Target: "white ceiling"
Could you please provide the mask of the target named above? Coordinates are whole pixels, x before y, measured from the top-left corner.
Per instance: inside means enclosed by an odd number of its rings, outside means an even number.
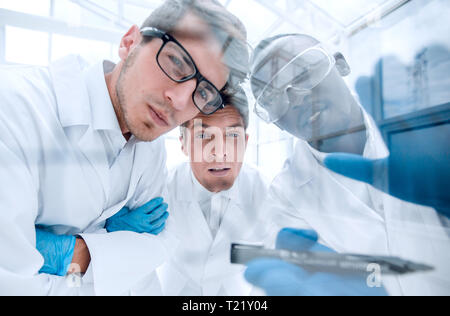
[[[225,7],[241,19],[248,29],[249,42],[253,45],[263,38],[269,36],[282,33],[297,32],[303,32],[314,36],[323,41],[344,34],[353,28],[357,27],[368,19],[372,19],[385,10],[410,0],[219,0]],[[165,0],[69,0],[83,7],[104,15],[119,13],[123,26],[145,19],[149,11],[160,5]]]
[[[414,0],[219,0],[226,8],[240,18],[247,28],[249,41],[253,46],[263,38],[282,33],[306,33],[315,37],[324,42],[338,42],[342,36],[347,36],[403,3]],[[90,26],[107,29],[115,28],[118,32],[128,29],[130,25],[142,23],[152,10],[162,4],[165,0],[23,0],[0,0],[0,8],[22,12],[30,14],[50,17],[73,24]]]

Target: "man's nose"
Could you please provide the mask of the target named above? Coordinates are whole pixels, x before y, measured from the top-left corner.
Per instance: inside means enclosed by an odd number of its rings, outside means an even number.
[[[227,140],[226,133],[222,133],[221,137],[215,137],[215,144],[213,150],[213,155],[216,162],[227,162],[228,157],[233,157],[233,153],[234,149],[232,145],[230,146],[229,142],[227,142]]]
[[[166,98],[170,103],[176,111],[183,111],[193,106],[194,106],[192,96],[196,88],[197,84],[195,79],[180,83],[176,83],[172,86],[166,90],[165,95]]]
[[[215,141],[214,151],[214,155],[217,161],[223,162],[223,161],[227,154],[226,150],[226,146],[225,141],[222,137],[217,137]]]

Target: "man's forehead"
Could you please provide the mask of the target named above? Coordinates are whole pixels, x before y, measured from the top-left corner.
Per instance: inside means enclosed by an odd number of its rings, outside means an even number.
[[[229,106],[222,109],[211,115],[207,115],[199,114],[193,119],[189,125],[193,128],[196,127],[208,128],[209,127],[217,127],[224,128],[231,127],[229,128],[240,127],[245,128],[244,121],[238,110],[231,106]]]

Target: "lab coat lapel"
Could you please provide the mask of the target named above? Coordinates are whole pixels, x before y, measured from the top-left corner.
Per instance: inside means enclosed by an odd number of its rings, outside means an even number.
[[[148,166],[152,162],[147,159],[151,156],[149,152],[150,148],[145,142],[141,142],[133,136],[130,140],[127,146],[130,146],[129,151],[123,159],[127,159],[127,163],[132,163],[132,169],[128,189],[126,200],[130,199],[134,193],[141,177],[144,171]],[[153,196],[148,198],[154,198]]]
[[[228,241],[233,240],[239,240],[243,238],[244,232],[243,228],[244,226],[246,231],[252,227],[253,223],[251,223],[250,218],[246,212],[243,205],[239,199],[238,195],[233,194],[229,197],[231,198],[229,202],[218,231],[214,240],[213,247],[220,247],[223,243],[224,240]]]
[[[302,154],[301,161],[294,162],[296,170],[294,174],[301,174],[303,166],[310,166],[308,172],[315,175],[307,182],[296,182],[296,186],[291,195],[291,203],[297,206],[302,215],[312,227],[321,233],[321,237],[335,249],[339,251],[348,251],[353,248],[353,252],[359,252],[363,249],[376,249],[379,254],[387,254],[387,243],[384,222],[380,215],[366,205],[348,189],[338,182],[339,175],[332,173],[317,162],[310,151]],[[355,185],[365,185],[360,183],[355,181]],[[302,192],[300,195],[295,192]]]
[[[109,189],[108,164],[104,148],[98,146],[102,143],[98,133],[91,128],[92,120],[90,101],[84,78],[82,73],[83,63],[77,56],[68,56],[50,65],[49,69],[54,87],[60,121],[64,128],[68,128],[74,126],[86,126],[85,133],[78,139],[78,145],[81,151],[95,170],[102,184],[105,197]],[[87,180],[92,182],[92,179]]]
[[[231,199],[224,215],[219,229],[212,245],[210,252],[212,254],[209,258],[205,268],[205,279],[208,280],[204,285],[204,291],[205,295],[220,295],[221,291],[225,291],[222,295],[226,294],[231,295],[239,295],[246,296],[250,294],[252,287],[243,279],[244,266],[231,264],[229,255],[231,248],[231,243],[236,242],[256,242],[257,240],[248,232],[252,232],[256,221],[254,208],[246,204],[244,197],[241,196],[239,187],[240,183],[239,176],[233,187],[226,196]],[[222,268],[217,269],[218,265]]]
[[[213,242],[213,237],[210,230],[200,206],[199,202],[196,199],[194,192],[194,185],[192,181],[192,177],[190,165],[189,163],[186,163],[182,165],[182,167],[178,168],[176,176],[176,200],[183,203],[188,206],[185,210],[176,210],[179,212],[189,212],[183,214],[183,218],[190,221],[196,224],[192,227],[197,227],[197,237],[203,240],[208,240],[209,244]]]
[[[97,175],[100,179],[102,184],[105,196],[107,196],[109,192],[110,188],[109,170],[108,166],[109,166],[104,148],[98,146],[102,144],[99,134],[90,127],[89,126],[84,135],[80,139],[78,143],[80,149],[91,165],[95,170]]]
[[[113,176],[113,181],[129,181],[127,188],[127,192],[122,200],[118,201],[114,201],[108,209],[104,211],[102,215],[95,221],[94,225],[103,225],[103,222],[108,218],[114,215],[121,210],[132,197],[135,192],[136,187],[144,170],[148,163],[145,158],[150,155],[146,155],[142,152],[149,149],[142,143],[138,143],[137,139],[133,137],[128,143],[111,168],[111,173]],[[124,167],[128,169],[127,165],[132,165],[132,169],[129,178],[121,178],[119,180],[117,175],[124,175],[119,169]],[[114,196],[123,195],[119,193],[112,192]]]
[[[212,236],[199,204],[195,198],[190,166],[188,162],[179,166],[172,172],[170,184],[168,188],[170,192],[169,208],[171,225],[167,229],[171,231],[181,242],[180,246],[181,252],[179,256],[175,255],[170,261],[162,267],[158,269],[158,273],[163,283],[162,285],[165,295],[190,295],[189,289],[200,287],[203,279],[205,262],[207,261],[208,253],[213,241]]]
[[[249,295],[252,289],[251,285],[247,283],[243,277],[245,266],[239,265],[231,264],[230,259],[231,244],[235,242],[258,242],[260,241],[247,233],[253,231],[256,219],[252,219],[252,215],[246,214],[252,212],[251,208],[246,208],[241,204],[230,201],[229,207],[223,219],[219,230],[214,241],[211,251],[216,255],[209,260],[206,269],[211,274],[208,276],[212,282],[208,286],[208,290],[211,295],[217,295],[221,289],[228,295],[234,295],[245,296]],[[221,283],[213,284],[215,280],[221,280]],[[216,268],[220,263],[221,269]]]

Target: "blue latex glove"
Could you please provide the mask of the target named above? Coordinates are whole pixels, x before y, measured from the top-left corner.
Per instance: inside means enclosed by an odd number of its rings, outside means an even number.
[[[129,208],[125,207],[120,211],[106,221],[105,228],[109,233],[119,231],[130,231],[138,233],[147,233],[157,235],[164,229],[166,221],[169,215],[167,211],[169,205],[163,202],[163,198],[157,198],[134,210],[130,210]]]
[[[65,276],[72,261],[75,247],[76,239],[74,236],[55,235],[55,234],[45,231],[42,227],[36,226],[36,248],[44,258],[44,264],[39,273],[62,276]]]
[[[262,288],[270,296],[377,296],[388,295],[383,288],[369,288],[366,281],[367,276],[349,274],[341,275],[329,273],[315,272],[310,272],[300,267],[281,260],[273,259],[266,259],[262,258],[250,262],[244,276],[248,281],[256,286]],[[277,248],[295,251],[308,251],[331,252],[332,250],[322,245],[317,243],[318,236],[315,231],[296,230],[287,228],[282,230],[279,234],[277,240]]]
[[[324,163],[326,167],[335,172],[354,179],[365,182],[393,196],[406,201],[435,208],[440,214],[450,217],[450,194],[448,194],[450,185],[450,163],[447,157],[429,157],[418,148],[416,152],[411,151],[408,155],[392,155],[387,158],[378,160],[370,160],[357,155],[347,154],[330,154],[325,158]]]

